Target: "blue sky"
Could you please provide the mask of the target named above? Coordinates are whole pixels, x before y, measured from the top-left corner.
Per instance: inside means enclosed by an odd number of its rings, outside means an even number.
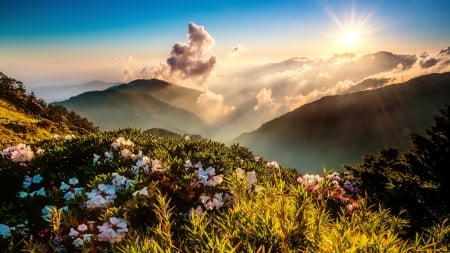
[[[383,50],[398,52],[414,52],[443,49],[450,45],[450,1],[444,0],[358,1],[330,0],[255,1],[247,0],[176,1],[74,0],[6,0],[0,2],[0,37],[0,71],[25,81],[32,86],[51,84],[71,83],[104,78],[115,68],[110,65],[123,63],[111,63],[111,58],[120,59],[132,56],[136,68],[166,61],[175,42],[186,42],[187,27],[190,21],[202,27],[214,38],[215,44],[210,53],[222,59],[221,66],[278,61],[291,57],[320,56],[346,52],[365,53]],[[225,56],[236,45],[243,49],[239,58],[233,58],[232,62]],[[341,38],[352,29],[354,38]]]

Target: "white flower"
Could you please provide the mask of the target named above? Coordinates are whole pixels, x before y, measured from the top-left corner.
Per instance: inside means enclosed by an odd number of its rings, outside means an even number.
[[[127,149],[124,149],[120,151],[121,155],[121,157],[126,158],[131,157],[132,153],[131,151]]]
[[[42,186],[39,190],[31,192],[29,195],[30,197],[39,196],[46,196],[45,188],[43,187]]]
[[[104,162],[106,162],[111,161],[114,157],[113,153],[111,152],[105,152],[104,155],[105,157]]]
[[[2,157],[7,157],[8,155],[12,162],[23,162],[30,161],[34,158],[34,154],[30,147],[31,146],[27,146],[24,144],[20,144],[16,146],[9,147],[3,150],[2,155]]]
[[[24,198],[28,196],[28,193],[23,191],[21,191],[18,193],[20,198]]]
[[[39,184],[43,179],[43,177],[39,174],[37,174],[33,176],[32,182],[35,184]]]
[[[88,199],[85,203],[88,208],[93,208],[102,207],[108,204],[109,204],[113,203],[115,198],[117,197],[116,194],[116,189],[113,185],[99,184],[97,188],[97,189],[90,190],[92,191],[86,193]]]
[[[97,165],[99,162],[98,161],[100,157],[99,155],[95,154],[93,154],[94,158],[93,159],[93,165]]]
[[[83,188],[81,187],[76,188],[76,183],[77,185],[79,181],[76,177],[72,177],[74,178],[69,179],[69,184],[67,184],[64,182],[62,182],[60,188],[58,188],[62,191],[66,193],[65,194],[64,198],[68,201],[75,198],[75,195],[79,195],[82,194],[83,190]]]
[[[126,147],[126,146],[130,147],[134,146],[134,143],[129,140],[125,140],[125,138],[123,137],[118,137],[111,145],[111,147],[115,150],[116,150],[122,147]]]
[[[200,216],[203,215],[204,211],[202,207],[203,206],[198,205],[200,206],[196,206],[198,207],[194,209],[192,208],[189,212],[189,217],[194,216],[192,215],[196,216]]]
[[[69,236],[74,237],[78,237],[76,238],[75,238],[72,244],[76,247],[79,247],[83,245],[85,241],[90,241],[92,236],[92,234],[89,234],[83,233],[88,230],[88,229],[87,225],[83,223],[78,226],[77,230],[76,230],[72,228],[70,229]]]
[[[131,180],[127,178],[124,176],[122,176],[117,173],[113,173],[112,176],[113,176],[112,183],[117,189],[125,189],[123,188],[129,189],[131,185],[132,185],[136,182],[133,180]]]
[[[68,191],[70,189],[70,185],[69,185],[64,182],[62,182],[60,188],[59,189],[63,191]]]
[[[3,237],[5,239],[11,236],[11,228],[8,226],[4,224],[0,224],[0,237]]]
[[[223,194],[224,193],[218,193],[213,196],[206,195],[204,194],[200,196],[200,200],[207,210],[212,210],[216,209],[216,210],[220,209],[223,205],[224,204],[222,200]]]
[[[104,222],[102,226],[97,226],[98,230],[99,230],[100,234],[97,235],[97,239],[100,241],[105,241],[113,243],[121,241],[125,235],[128,231],[127,224],[126,220],[120,218],[112,217],[111,217],[108,222]]]
[[[72,177],[74,178],[69,179],[69,184],[74,185],[78,184],[79,182],[79,181],[76,177]]]
[[[29,177],[30,176],[25,176],[25,180],[23,182],[23,187],[24,189],[28,189],[31,185],[33,181],[33,178]]]
[[[148,196],[148,191],[147,187],[142,188],[141,190],[137,191],[132,194],[133,196],[142,195]]]
[[[267,168],[273,168],[277,169],[279,168],[279,164],[275,161],[271,161],[273,162],[268,162],[266,165]]]
[[[309,190],[315,190],[323,180],[323,179],[321,176],[317,175],[306,174],[302,176],[297,178],[297,182],[307,187],[308,187]]]

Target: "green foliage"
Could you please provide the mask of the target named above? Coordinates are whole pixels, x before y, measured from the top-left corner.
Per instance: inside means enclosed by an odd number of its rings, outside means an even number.
[[[446,221],[433,226],[414,240],[401,239],[410,223],[401,216],[393,215],[387,210],[370,208],[353,187],[348,187],[353,177],[325,171],[323,176],[311,175],[300,176],[296,171],[284,168],[256,157],[246,148],[235,145],[228,147],[221,143],[198,138],[160,137],[149,135],[133,129],[124,129],[58,140],[50,139],[31,144],[29,151],[45,150],[21,162],[7,151],[0,160],[1,176],[1,188],[0,223],[11,228],[10,235],[0,239],[0,248],[7,252],[19,251],[82,252],[328,252],[404,252],[427,249],[445,249],[448,244],[448,226]],[[391,167],[396,164],[395,153],[388,155]],[[93,200],[110,197],[110,201],[102,204]],[[66,193],[74,193],[82,187],[82,193],[67,197]]]
[[[447,219],[450,211],[450,176],[449,172],[450,164],[450,107],[440,111],[442,115],[435,117],[435,123],[427,132],[427,137],[416,134],[411,136],[414,146],[412,150],[401,154],[395,149],[384,149],[377,155],[367,155],[359,165],[353,168],[347,167],[358,179],[362,190],[366,192],[369,202],[373,204],[381,203],[384,207],[389,208],[394,214],[404,213],[411,222],[411,226],[408,232],[409,238],[414,238],[416,232],[422,228],[429,232],[431,224]]]

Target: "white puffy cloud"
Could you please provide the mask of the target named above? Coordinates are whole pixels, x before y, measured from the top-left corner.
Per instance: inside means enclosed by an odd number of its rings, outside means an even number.
[[[203,26],[199,26],[191,22],[188,26],[188,37],[189,41],[186,43],[179,42],[174,45],[171,52],[171,56],[167,60],[167,64],[169,65],[171,72],[177,74],[181,79],[193,78],[205,80],[214,67],[217,61],[215,56],[207,56],[208,50],[214,46],[215,42],[212,36],[207,32]]]
[[[209,90],[204,91],[198,98],[196,102],[199,106],[203,108],[203,112],[200,116],[201,118],[210,123],[220,121],[220,119],[227,116],[235,110],[235,107],[224,104],[224,97],[220,94],[215,93]]]

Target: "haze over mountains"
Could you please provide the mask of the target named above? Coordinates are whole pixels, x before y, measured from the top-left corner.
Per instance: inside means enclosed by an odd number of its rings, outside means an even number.
[[[71,109],[90,120],[103,129],[134,127],[139,129],[162,128],[178,133],[198,134],[205,137],[228,142],[245,132],[249,132],[265,124],[254,133],[246,134],[234,140],[246,145],[265,156],[295,167],[336,167],[344,163],[356,162],[363,153],[373,152],[382,147],[390,146],[405,147],[409,144],[408,133],[424,130],[432,120],[432,115],[450,99],[445,83],[446,77],[427,76],[395,89],[385,89],[394,83],[402,83],[412,78],[431,73],[443,73],[450,70],[450,47],[435,54],[396,54],[383,51],[362,56],[351,54],[337,55],[327,58],[292,58],[281,62],[250,68],[224,77],[203,91],[155,79],[140,79],[103,90],[87,92],[57,103]],[[424,96],[420,97],[421,87],[410,83],[426,84],[429,90],[423,90]],[[328,97],[351,93],[356,94],[340,97]],[[312,107],[306,114],[301,110]],[[342,144],[348,148],[342,150]],[[284,152],[287,148],[293,152]]]

